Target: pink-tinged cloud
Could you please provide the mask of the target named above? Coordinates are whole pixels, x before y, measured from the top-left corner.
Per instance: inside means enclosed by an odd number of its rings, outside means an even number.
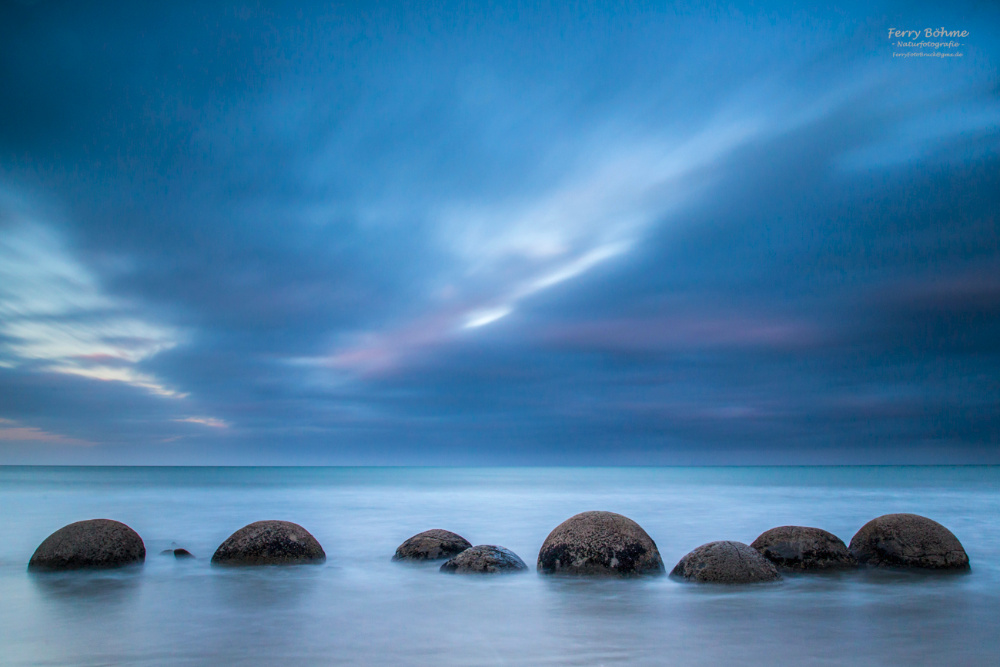
[[[542,339],[548,344],[586,349],[633,352],[715,348],[744,348],[751,347],[785,349],[807,347],[820,343],[821,336],[814,326],[799,322],[742,317],[704,317],[681,316],[673,318],[623,319],[584,322],[554,326],[543,332]]]
[[[321,365],[364,375],[385,374],[411,362],[420,351],[448,342],[504,319],[515,312],[521,302],[539,293],[571,280],[627,251],[629,242],[605,242],[587,250],[573,253],[561,250],[558,259],[552,259],[547,252],[522,266],[516,277],[507,276],[485,291],[491,296],[468,296],[459,300],[460,289],[450,284],[438,297],[449,301],[433,309],[423,316],[395,329],[365,335],[352,344],[335,351],[319,361]]]
[[[14,421],[0,418],[0,441],[15,442],[40,442],[56,444],[82,446],[92,446],[95,444],[85,440],[67,437],[60,434],[49,432],[36,427],[20,426]]]
[[[466,309],[448,308],[411,322],[398,329],[361,336],[356,342],[317,360],[319,365],[365,375],[379,375],[389,373],[403,366],[417,354],[444,343],[461,334],[463,317]]]

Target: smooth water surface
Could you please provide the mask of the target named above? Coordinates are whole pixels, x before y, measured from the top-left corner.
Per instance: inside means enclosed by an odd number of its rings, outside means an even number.
[[[324,665],[785,665],[996,665],[1000,659],[1000,467],[562,468],[484,469],[386,468],[90,468],[0,467],[0,508],[6,527],[0,546],[0,662],[4,665],[268,665],[301,662]],[[846,541],[870,518],[886,513],[915,512],[940,521],[959,537],[971,557],[972,572],[964,575],[861,571],[828,575],[788,576],[778,584],[727,587],[684,584],[665,577],[624,580],[546,578],[533,571],[538,551],[548,532],[571,514],[595,509],[619,512],[639,522],[657,543],[668,571],[692,548],[720,538],[749,542],[769,527],[791,524],[823,527]],[[117,571],[29,575],[25,565],[40,541],[64,524],[88,518],[115,518],[133,527],[146,542],[146,564]],[[208,563],[215,548],[237,528],[263,518],[299,522],[321,541],[329,557],[324,565],[251,568],[214,568]],[[442,575],[435,564],[407,565],[389,561],[397,545],[413,534],[436,526],[458,532],[474,543],[509,547],[532,567],[529,574],[488,577]],[[179,560],[160,551],[183,546],[198,558]]]

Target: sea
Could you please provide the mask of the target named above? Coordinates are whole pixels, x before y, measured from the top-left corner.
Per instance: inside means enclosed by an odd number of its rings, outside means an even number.
[[[0,664],[9,667],[56,665],[425,665],[437,667],[480,665],[1000,665],[1000,466],[848,467],[493,468],[291,467],[0,467]],[[787,576],[777,583],[732,586],[683,583],[666,576],[625,579],[568,578],[539,575],[535,568],[538,551],[549,532],[566,518],[587,510],[614,511],[637,521],[656,542],[668,572],[691,549],[717,539],[751,543],[762,531],[781,525],[817,526],[848,541],[863,524],[881,514],[907,512],[925,515],[948,527],[964,543],[972,568],[965,574],[870,570]],[[148,551],[144,565],[117,570],[38,574],[26,572],[29,558],[42,539],[69,522],[105,517],[125,522],[141,535]],[[325,564],[242,568],[214,568],[209,561],[217,546],[240,527],[263,518],[298,522],[317,538],[328,554]],[[397,546],[414,534],[434,527],[455,531],[474,543],[510,548],[530,566],[528,573],[489,576],[441,574],[438,563],[406,564],[390,561]],[[187,548],[196,558],[178,559],[161,551]]]

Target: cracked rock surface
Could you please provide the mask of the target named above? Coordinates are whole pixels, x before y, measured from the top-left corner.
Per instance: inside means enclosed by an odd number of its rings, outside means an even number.
[[[684,556],[671,572],[671,576],[695,582],[710,583],[740,584],[773,581],[781,578],[774,564],[762,556],[758,551],[743,543],[734,541],[717,541],[702,545]]]
[[[318,563],[325,561],[326,557],[324,550],[315,538],[306,530],[297,524],[286,521],[266,520],[250,524],[235,532],[219,546],[212,558],[212,563],[222,565],[256,565]]]
[[[968,555],[955,535],[943,525],[920,515],[903,513],[883,515],[868,522],[851,539],[849,550],[860,563],[880,567],[909,567],[935,569],[966,570],[970,568]]]
[[[465,550],[442,565],[439,571],[447,573],[465,573],[488,574],[513,573],[527,571],[527,566],[515,553],[503,547],[492,545],[478,545]]]
[[[783,526],[764,531],[750,546],[778,567],[793,570],[816,570],[854,567],[858,562],[849,552],[843,541],[833,534],[818,528],[798,526]]]
[[[644,574],[658,575],[665,572],[662,560],[655,543],[637,523],[622,515],[604,511],[591,511],[578,514],[561,523],[548,535],[539,552],[537,566],[539,572],[545,574],[593,575],[601,576],[626,576]]]
[[[415,535],[406,540],[397,548],[393,557],[392,561],[411,560],[433,560],[451,558],[472,547],[471,543],[463,537],[455,533],[441,529],[431,529]]]
[[[145,558],[145,546],[139,535],[124,523],[107,519],[94,519],[72,523],[54,532],[39,545],[29,561],[28,570],[68,570],[90,568],[113,568],[143,562]]]

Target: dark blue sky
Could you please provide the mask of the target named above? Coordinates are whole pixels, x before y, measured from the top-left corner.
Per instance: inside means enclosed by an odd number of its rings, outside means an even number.
[[[295,10],[276,4],[38,2],[0,4],[0,463],[213,464],[493,464],[1000,463],[1000,9],[987,3],[839,3],[813,11],[798,3],[699,4],[321,3]],[[889,30],[968,30],[957,46],[898,47]],[[899,57],[918,52],[963,53],[960,57]]]

